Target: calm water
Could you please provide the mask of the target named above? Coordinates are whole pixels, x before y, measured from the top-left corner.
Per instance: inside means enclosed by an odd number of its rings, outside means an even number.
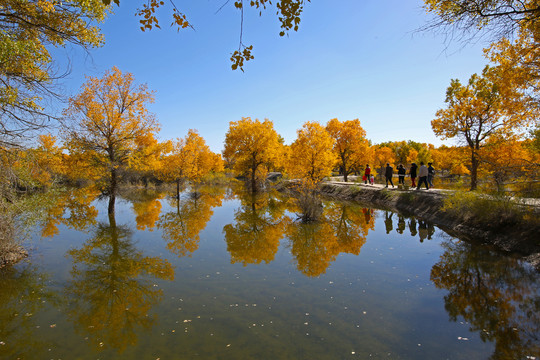
[[[184,192],[179,201],[166,194],[154,192],[130,192],[117,199],[114,216],[107,216],[108,202],[83,189],[59,195],[55,203],[44,206],[42,218],[30,242],[31,256],[27,261],[0,272],[0,359],[417,359],[540,359],[540,276],[526,263],[450,237],[430,224],[394,213],[341,203],[324,202],[325,220],[316,224],[303,224],[296,220],[299,212],[293,201],[267,194],[257,197],[218,188],[202,188],[196,193]]]

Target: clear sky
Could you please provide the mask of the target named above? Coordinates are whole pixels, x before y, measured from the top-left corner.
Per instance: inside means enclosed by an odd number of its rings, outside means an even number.
[[[307,121],[317,121],[323,124],[334,117],[342,120],[359,119],[373,144],[387,141],[410,140],[442,145],[432,132],[430,123],[438,109],[444,107],[445,90],[453,77],[466,82],[471,74],[481,71],[487,62],[482,53],[485,43],[472,44],[446,43],[444,36],[429,32],[415,32],[429,20],[420,0],[313,0],[305,6],[299,31],[284,37],[279,36],[279,24],[273,10],[268,10],[259,17],[258,12],[251,9],[245,12],[243,42],[254,46],[255,59],[244,64],[245,72],[231,70],[229,56],[238,46],[240,27],[240,15],[231,0],[221,11],[216,12],[227,0],[206,0],[176,1],[196,30],[186,29],[179,32],[168,26],[171,21],[166,9],[158,13],[163,29],[141,32],[135,12],[140,1],[123,0],[101,27],[107,43],[102,48],[91,50],[89,54],[74,50],[67,50],[71,59],[72,72],[65,80],[68,93],[77,94],[87,75],[101,77],[104,71],[114,66],[134,74],[136,81],[147,84],[155,93],[156,102],[149,107],[161,124],[160,139],[183,138],[189,129],[198,129],[213,151],[220,152],[230,122],[246,117],[272,120],[276,130],[289,145],[296,137],[296,131]]]

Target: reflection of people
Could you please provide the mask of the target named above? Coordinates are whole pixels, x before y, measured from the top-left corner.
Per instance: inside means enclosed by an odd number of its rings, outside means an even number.
[[[372,209],[370,208],[363,208],[362,211],[364,214],[365,220],[367,225],[368,224],[371,222],[372,213]]]
[[[420,242],[423,242],[426,238],[428,234],[427,225],[425,221],[421,220],[419,220],[418,229],[419,236],[420,238]]]
[[[416,219],[413,217],[411,217],[409,221],[409,228],[411,236],[415,237],[417,233],[416,226]]]
[[[427,182],[428,170],[426,166],[425,166],[423,162],[421,162],[420,165],[421,165],[419,169],[418,175],[419,177],[419,181],[417,186],[416,189],[419,190],[423,182],[425,185],[427,190],[428,188],[429,190],[429,186]]]
[[[393,229],[392,217],[393,213],[391,212],[386,211],[385,214],[385,221],[386,233],[389,234]],[[389,214],[390,212],[390,216]]]
[[[394,186],[392,180],[393,172],[393,168],[391,167],[389,163],[387,163],[386,166],[385,171],[386,183],[386,187],[388,187],[388,186],[389,181],[393,188]]]
[[[402,164],[401,163],[398,167],[398,183],[404,185],[404,180],[406,172],[406,170]]]
[[[435,174],[435,170],[430,161],[428,164],[428,174],[427,181],[429,185],[430,188],[434,187],[433,186],[433,179]]]
[[[398,225],[396,230],[399,234],[403,234],[405,227],[405,219],[402,215],[398,214]]]
[[[417,167],[416,163],[412,163],[411,166],[410,170],[411,184],[412,187],[416,187],[415,178],[416,180],[417,174]]]
[[[435,229],[433,224],[430,222],[428,222],[427,225],[428,236],[428,240],[430,240],[432,239],[432,235],[435,233]]]

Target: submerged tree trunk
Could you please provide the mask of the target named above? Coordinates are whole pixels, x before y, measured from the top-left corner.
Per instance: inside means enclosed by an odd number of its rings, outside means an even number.
[[[116,198],[115,194],[111,193],[109,196],[108,212],[109,216],[113,215],[114,217],[115,209],[115,198]]]
[[[255,193],[257,190],[256,169],[254,166],[251,170],[251,174],[250,185],[251,192]]]

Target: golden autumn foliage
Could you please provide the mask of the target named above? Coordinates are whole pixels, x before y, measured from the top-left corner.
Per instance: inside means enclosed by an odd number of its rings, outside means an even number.
[[[338,246],[334,230],[330,224],[326,222],[312,222],[308,223],[300,222],[291,222],[286,230],[286,234],[291,244],[291,252],[297,265],[297,269],[305,275],[311,277],[319,276],[325,273],[331,262],[335,260],[339,252],[335,250]]]
[[[484,165],[484,169],[495,184],[498,191],[504,191],[504,185],[508,182],[517,182],[520,177],[527,180],[538,178],[539,171],[537,166],[540,162],[540,157],[527,147],[527,142],[521,141],[517,138],[502,137],[494,136],[489,139],[479,153],[479,157]]]
[[[479,151],[492,136],[508,136],[523,131],[524,127],[532,122],[538,111],[533,107],[528,106],[527,102],[521,100],[520,92],[513,92],[511,88],[505,88],[505,84],[500,82],[497,70],[486,66],[481,75],[473,74],[466,85],[462,85],[459,80],[453,79],[447,90],[446,100],[447,108],[438,110],[435,119],[431,121],[434,133],[444,139],[457,138],[466,144],[470,151],[471,177],[471,189],[477,189],[478,168],[480,164]]]
[[[97,190],[91,187],[86,187],[57,193],[51,205],[43,209],[44,215],[39,224],[41,228],[41,237],[51,237],[59,233],[58,226],[62,224],[70,228],[81,231],[85,230],[90,226],[95,225],[98,211],[92,204],[99,194]]]
[[[91,76],[83,86],[80,94],[70,99],[69,107],[65,112],[66,117],[70,119],[70,125],[63,130],[66,141],[66,146],[72,156],[85,165],[81,168],[99,168],[100,172],[108,174],[105,178],[106,186],[112,195],[116,192],[121,170],[134,162],[139,168],[147,159],[152,160],[152,156],[144,157],[136,150],[141,150],[141,142],[151,140],[159,128],[154,116],[147,111],[147,104],[152,103],[154,99],[152,94],[145,85],[136,85],[132,73],[122,73],[118,68],[114,67],[100,79]]]
[[[229,123],[229,128],[226,134],[223,155],[228,166],[238,175],[246,177],[252,190],[256,190],[266,178],[267,173],[278,164],[283,153],[283,145],[280,143],[278,134],[274,129],[272,121],[266,119],[262,122],[257,119],[252,120],[249,116],[238,121]]]
[[[375,218],[369,213],[370,209],[361,208],[360,206],[355,206],[346,204],[332,203],[325,208],[325,220],[330,223],[334,230],[337,240],[340,253],[347,253],[359,255],[360,250],[365,243],[370,230],[373,231],[375,226]]]
[[[152,231],[156,225],[160,217],[162,205],[160,200],[164,198],[165,194],[161,193],[157,193],[149,199],[146,199],[142,201],[133,201],[132,206],[135,214],[136,228],[138,230],[147,230]]]
[[[87,48],[101,46],[104,41],[96,24],[103,21],[106,15],[106,9],[100,0],[76,0],[61,2],[54,0],[25,1],[17,0],[3,0],[0,6],[0,27],[2,31],[0,38],[0,76],[2,80],[0,86],[0,106],[2,113],[0,120],[0,144],[9,144],[29,131],[33,131],[48,125],[51,119],[57,119],[47,107],[45,100],[55,93],[55,81],[58,76],[55,72],[54,57],[51,48],[64,47],[70,44]]]
[[[469,39],[473,32],[480,32],[483,37],[488,36],[494,41],[485,51],[487,57],[505,72],[505,86],[511,88],[515,86],[527,88],[537,92],[538,87],[539,59],[538,40],[540,33],[540,8],[537,0],[520,1],[516,0],[494,0],[490,1],[476,0],[424,0],[426,10],[436,16],[435,27],[446,27],[452,30],[463,31]]]
[[[384,174],[384,169],[388,162],[392,167],[395,162],[395,156],[393,150],[389,147],[383,146],[375,148],[374,153],[374,160],[378,175],[381,176]]]
[[[93,232],[93,237],[87,240],[81,248],[69,250],[68,254],[74,263],[71,271],[72,279],[66,287],[65,293],[70,302],[68,317],[73,322],[76,331],[89,337],[92,344],[98,349],[115,349],[120,352],[130,345],[136,344],[138,332],[142,329],[149,330],[156,319],[151,313],[152,306],[161,300],[162,290],[153,287],[151,279],[174,280],[174,269],[168,261],[157,257],[146,256],[133,245],[131,229],[117,224],[113,214],[109,213],[109,224],[99,222]]]
[[[296,261],[298,270],[304,274],[311,277],[323,274],[340,253],[349,253],[358,255],[366,240],[368,232],[374,229],[375,219],[370,210],[359,207],[333,203],[325,206],[323,215],[320,221],[306,223],[306,222],[287,220],[285,233],[291,244],[291,251]]]
[[[171,205],[175,207],[175,211],[171,211],[160,215],[157,225],[162,232],[162,236],[167,242],[167,248],[179,257],[189,255],[198,249],[200,238],[200,233],[206,226],[213,214],[213,208],[220,206],[224,195],[223,188],[217,192],[204,188],[199,188],[198,191],[194,191],[172,200]]]
[[[66,164],[64,160],[65,156],[62,151],[64,150],[56,144],[56,137],[49,134],[39,136],[39,145],[34,152],[37,164],[37,170],[34,176],[40,184],[49,186],[59,181],[62,176],[67,173]]]
[[[241,205],[235,212],[235,222],[224,226],[223,231],[227,245],[227,249],[231,256],[231,263],[241,262],[245,266],[248,264],[257,264],[262,262],[269,263],[273,260],[283,236],[287,220],[282,214],[285,209],[286,203],[281,202],[268,193],[259,194],[248,192],[241,192],[237,195],[241,198]]]
[[[193,183],[199,182],[208,174],[213,171],[221,171],[223,167],[221,157],[217,154],[213,153],[207,145],[205,140],[200,136],[196,130],[190,129],[185,138],[179,139],[172,144],[170,154],[162,158],[157,172],[158,177],[166,181],[174,181],[179,182],[185,180],[189,181]]]
[[[297,139],[291,144],[290,149],[289,160],[286,166],[286,170],[292,177],[300,179],[309,184],[316,184],[323,180],[324,177],[330,176],[338,158],[333,150],[335,141],[326,130],[323,126],[316,122],[306,122],[301,129],[297,130]]]
[[[401,164],[405,166],[414,162],[418,164],[421,162],[427,163],[433,161],[431,152],[434,147],[432,144],[415,142],[411,140],[406,141],[387,141],[374,146],[375,162],[377,166],[382,167],[389,163],[393,166]],[[393,153],[393,157],[391,156],[386,148],[390,149]]]
[[[437,288],[444,289],[446,293],[444,297],[445,307],[452,321],[467,321],[470,331],[477,332],[482,341],[494,343],[494,353],[491,358],[498,359],[526,358],[530,353],[537,354],[539,350],[537,335],[540,330],[536,274],[533,268],[518,264],[519,260],[511,257],[502,257],[487,248],[471,250],[471,243],[463,241],[447,241],[443,243],[444,252],[441,256],[440,261],[433,266],[431,272],[431,279]]]
[[[335,142],[333,148],[339,160],[337,164],[344,177],[344,181],[347,181],[347,177],[354,171],[357,171],[370,162],[370,146],[366,136],[366,131],[362,128],[358,119],[350,120],[341,122],[337,119],[332,119],[327,124],[326,129]]]
[[[433,161],[437,164],[437,167],[443,175],[445,172],[448,174],[460,176],[465,175],[470,173],[468,169],[467,165],[469,165],[470,160],[467,149],[462,147],[448,147],[443,145],[437,149],[432,150]]]

